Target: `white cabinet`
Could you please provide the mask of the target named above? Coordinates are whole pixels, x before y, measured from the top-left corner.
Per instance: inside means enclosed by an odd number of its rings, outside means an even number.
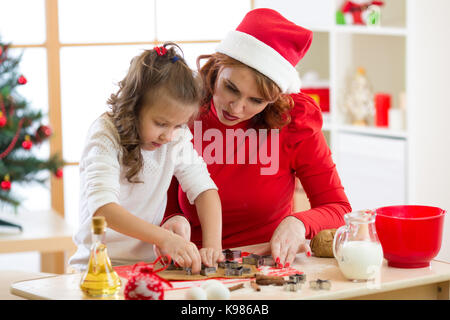
[[[358,134],[343,132],[337,133],[337,153],[335,156],[338,164],[337,166],[345,191],[354,210],[363,209],[371,209],[387,205],[405,204],[406,200],[406,141],[402,138],[396,138],[382,137],[374,135]]]

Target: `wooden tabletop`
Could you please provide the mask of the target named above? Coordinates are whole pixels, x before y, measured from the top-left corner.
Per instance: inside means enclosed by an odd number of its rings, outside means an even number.
[[[393,299],[397,298],[404,299],[449,299],[450,264],[438,261],[432,261],[430,267],[415,269],[404,269],[388,267],[385,260],[383,264],[379,282],[355,283],[345,279],[337,265],[337,261],[333,258],[325,258],[307,257],[303,254],[298,254],[293,266],[306,274],[307,280],[300,290],[296,292],[285,291],[282,286],[261,286],[261,292],[255,292],[248,281],[244,281],[244,288],[231,292],[231,300],[257,300],[262,299],[266,300],[313,299]],[[11,287],[11,293],[28,299],[54,299],[71,300],[88,299],[79,289],[80,274],[67,274],[42,279],[22,281],[13,283]],[[309,281],[318,279],[331,280],[331,290],[314,290],[309,287]],[[185,299],[186,289],[165,291],[165,300]],[[116,299],[123,299],[123,284],[122,290]],[[122,279],[124,285],[127,279]]]
[[[17,300],[24,299],[16,295],[12,295],[10,292],[10,288],[12,283],[31,279],[36,279],[45,277],[56,276],[56,274],[46,273],[33,272],[29,272],[14,270],[0,270],[0,300]]]

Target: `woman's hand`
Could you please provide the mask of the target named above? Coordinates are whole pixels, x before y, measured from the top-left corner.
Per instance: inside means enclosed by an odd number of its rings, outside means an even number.
[[[191,228],[189,223],[187,219],[184,217],[180,215],[176,215],[167,220],[161,227],[165,229],[169,230],[176,234],[180,235],[181,237],[187,241],[190,241],[191,233]]]
[[[160,250],[163,255],[170,256],[173,261],[182,267],[191,267],[193,273],[199,273],[201,269],[201,263],[202,259],[198,250],[195,244],[189,241],[187,241],[179,235],[172,232],[168,232],[168,235],[160,245]]]
[[[292,216],[288,216],[282,220],[282,221],[274,232],[270,242],[272,255],[275,261],[277,266],[288,267],[292,264],[297,253],[306,252],[309,257],[311,254],[311,249],[306,241],[305,234],[306,230],[302,221]]]
[[[201,258],[203,264],[209,267],[215,266],[217,263],[225,260],[225,256],[224,256],[221,248],[203,248],[199,250]]]

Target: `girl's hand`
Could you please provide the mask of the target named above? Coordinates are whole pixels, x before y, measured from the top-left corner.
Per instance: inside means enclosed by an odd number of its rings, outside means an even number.
[[[217,263],[225,260],[225,257],[223,253],[221,248],[216,248],[218,249],[212,248],[203,248],[199,250],[201,258],[203,264],[209,267],[215,266]]]
[[[191,267],[193,273],[199,273],[201,269],[201,257],[199,252],[195,244],[191,242],[187,241],[182,237],[172,232],[168,232],[169,236],[161,243],[160,250],[163,254],[171,257],[173,261],[177,263],[180,267]]]
[[[282,220],[282,221],[274,232],[270,242],[272,255],[275,261],[277,266],[285,267],[289,267],[293,262],[297,253],[306,252],[309,257],[311,254],[311,249],[306,241],[305,234],[306,230],[302,221],[292,216],[288,216]]]

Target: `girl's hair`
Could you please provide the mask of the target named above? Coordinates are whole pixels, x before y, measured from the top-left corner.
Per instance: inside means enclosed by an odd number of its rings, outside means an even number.
[[[280,89],[276,83],[258,71],[241,62],[221,53],[215,53],[210,55],[202,55],[197,58],[197,66],[203,82],[204,90],[203,97],[201,103],[205,110],[209,109],[211,100],[214,92],[218,73],[225,67],[243,67],[250,68],[254,73],[257,86],[260,93],[265,100],[274,102],[269,103],[263,111],[253,117],[252,121],[254,127],[258,128],[273,129],[277,128],[280,129],[291,121],[290,111],[293,107],[293,101],[290,95],[282,94]],[[208,59],[204,65],[200,68],[200,61],[203,59]]]
[[[119,87],[118,91],[110,96],[107,102],[111,109],[108,113],[118,132],[122,149],[122,162],[126,169],[126,179],[131,183],[142,182],[135,179],[143,165],[143,159],[141,153],[141,141],[139,131],[139,115],[143,106],[152,100],[157,99],[160,94],[164,94],[177,101],[187,105],[198,105],[202,95],[201,83],[194,73],[188,66],[183,57],[181,48],[174,43],[169,42],[160,47],[150,50],[146,50],[141,54],[133,58],[126,76],[118,83]],[[176,48],[180,51],[181,55],[177,54]]]

